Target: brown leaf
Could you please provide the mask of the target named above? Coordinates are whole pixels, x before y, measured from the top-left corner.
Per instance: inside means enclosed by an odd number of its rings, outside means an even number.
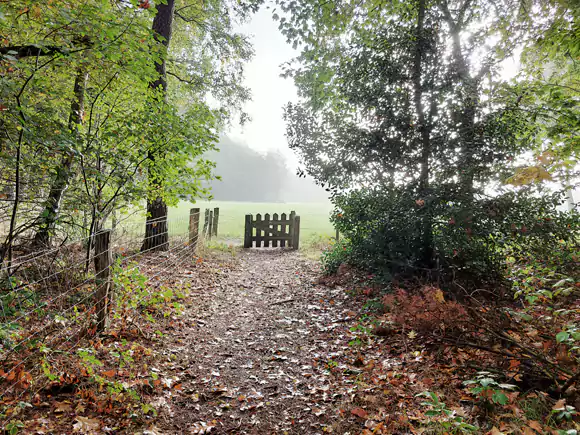
[[[115,376],[116,374],[116,370],[112,369],[113,370],[106,371],[102,373],[102,375],[108,378],[111,378]]]
[[[351,414],[352,414],[362,419],[363,419],[367,418],[368,414],[365,410],[359,407],[358,407],[351,410]]]
[[[317,416],[321,416],[321,415],[325,414],[325,411],[321,409],[317,408],[313,408],[312,410],[313,414]]]
[[[531,421],[527,421],[527,425],[531,428],[535,430],[539,433],[544,433],[542,425],[537,421],[529,420]]]
[[[85,434],[97,434],[100,427],[100,421],[96,419],[79,416],[75,418],[77,422],[73,426],[73,431],[78,432]]]
[[[73,410],[72,405],[68,402],[57,402],[54,411],[56,413],[61,413],[72,412]]]

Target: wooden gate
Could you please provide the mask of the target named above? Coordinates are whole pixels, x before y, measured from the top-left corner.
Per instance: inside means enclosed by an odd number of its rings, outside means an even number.
[[[255,220],[251,214],[246,215],[245,222],[244,248],[259,247],[288,247],[297,250],[299,245],[300,218],[293,210],[288,217],[285,212],[279,217],[277,213],[273,214],[271,219],[269,214],[265,214],[263,220],[261,214],[256,214]]]

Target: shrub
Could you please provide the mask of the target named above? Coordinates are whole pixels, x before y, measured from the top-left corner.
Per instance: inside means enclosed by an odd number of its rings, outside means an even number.
[[[396,324],[409,329],[413,329],[419,332],[432,332],[438,329],[443,335],[446,331],[455,330],[462,328],[468,317],[467,312],[463,306],[453,301],[445,300],[443,293],[440,289],[433,287],[424,287],[419,294],[410,294],[403,289],[399,289],[395,292],[384,296],[383,303],[385,310],[391,314],[391,320]]]
[[[334,201],[336,208],[331,219],[346,240],[323,256],[327,272],[333,272],[342,261],[387,279],[396,274],[421,275],[438,280],[450,287],[457,280],[464,286],[479,286],[483,283],[508,283],[512,265],[506,262],[506,257],[523,258],[543,257],[566,247],[565,261],[569,263],[577,252],[578,236],[573,230],[580,227],[580,215],[575,212],[561,212],[556,209],[563,197],[557,193],[536,197],[528,190],[506,193],[497,197],[467,201],[459,197],[454,201],[441,201],[433,198],[443,198],[452,196],[441,189],[425,200],[418,199],[412,190],[359,190],[335,196]],[[423,230],[426,219],[431,221],[431,261],[426,264],[424,255],[426,242]]]
[[[322,253],[322,264],[323,272],[327,275],[336,273],[341,264],[350,262],[351,258],[351,254],[350,243],[345,240],[341,240],[324,249]]]

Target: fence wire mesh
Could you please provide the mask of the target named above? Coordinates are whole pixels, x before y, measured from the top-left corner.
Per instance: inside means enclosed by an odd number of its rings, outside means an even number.
[[[23,253],[0,267],[0,403],[32,399],[56,380],[47,369],[63,354],[71,354],[90,347],[96,333],[96,320],[105,313],[107,323],[129,322],[142,314],[144,301],[155,297],[155,291],[162,286],[164,281],[183,266],[195,262],[195,246],[202,242],[202,236],[189,228],[189,218],[167,219],[166,233],[169,239],[169,249],[144,249],[144,224],[140,222],[125,222],[112,230],[107,248],[112,261],[108,265],[112,293],[99,294],[101,271],[96,270],[94,242],[95,236],[69,242],[38,252]],[[125,285],[130,281],[122,281],[119,277],[131,277],[135,272],[139,275],[138,285]]]

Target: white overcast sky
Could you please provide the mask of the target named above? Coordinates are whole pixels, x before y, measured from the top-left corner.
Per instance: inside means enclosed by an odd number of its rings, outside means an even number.
[[[291,79],[280,78],[282,64],[297,56],[298,52],[292,49],[278,29],[278,23],[271,18],[272,10],[262,7],[258,13],[253,15],[251,19],[239,28],[240,32],[250,36],[255,52],[253,60],[246,65],[245,80],[245,85],[251,89],[252,100],[245,105],[245,110],[253,120],[242,127],[234,124],[227,133],[232,139],[246,144],[254,149],[264,153],[270,150],[278,150],[286,157],[290,166],[295,167],[297,160],[293,152],[288,148],[285,136],[285,124],[282,117],[284,105],[288,102],[297,100],[296,89]]]

